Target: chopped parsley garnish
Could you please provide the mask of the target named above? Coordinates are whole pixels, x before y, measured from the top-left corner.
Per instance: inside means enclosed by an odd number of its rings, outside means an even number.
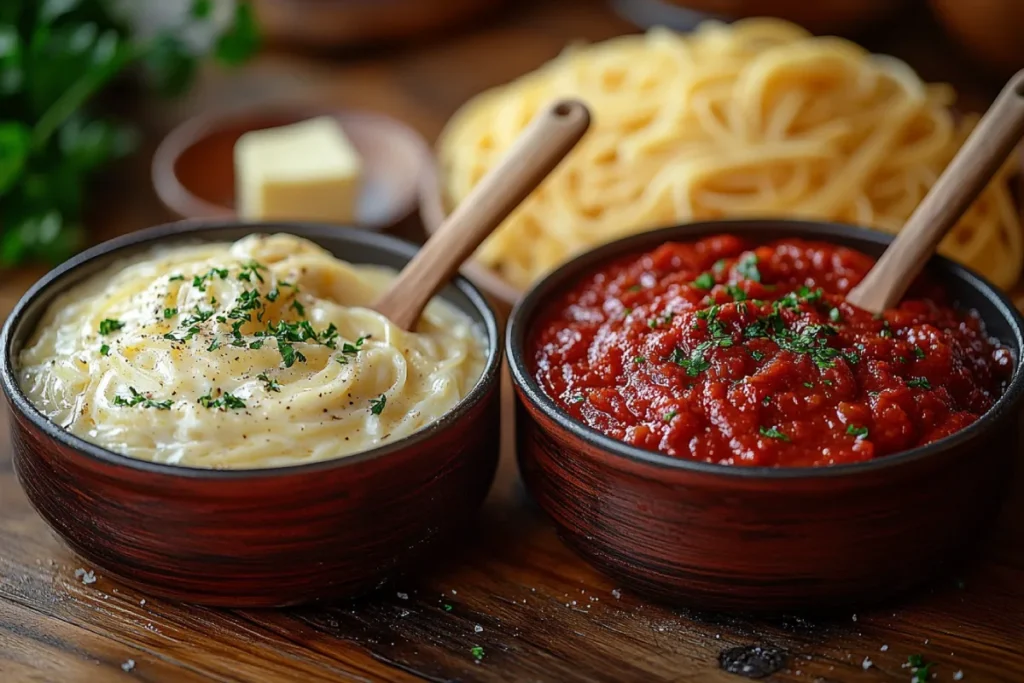
[[[639,364],[645,363],[646,361],[646,357],[642,356],[637,356],[633,358],[634,363]]]
[[[854,425],[850,424],[846,430],[846,434],[853,436],[857,438],[867,438],[870,430],[866,427],[858,427]]]
[[[570,398],[570,402],[573,403],[579,403],[584,401],[585,397],[581,394],[576,394]]]
[[[341,353],[336,360],[341,364],[346,366],[349,362],[349,356],[355,356],[361,349],[367,337],[361,336],[352,344],[345,342],[342,346]]]
[[[168,319],[174,317],[178,312],[178,308],[165,308],[163,312],[164,319]]]
[[[771,405],[771,397],[770,395],[766,395],[763,399],[762,401],[762,405],[767,406]]]
[[[213,317],[213,310],[204,311],[197,306],[193,310],[192,315],[182,321],[180,326],[182,327],[195,325],[206,321]],[[165,311],[165,317],[167,312]]]
[[[919,347],[914,346],[914,352],[915,356],[919,359],[924,359],[926,356],[925,352]]]
[[[807,388],[813,388],[814,386],[814,384],[810,382],[803,382],[803,386]]]
[[[180,342],[190,341],[190,340],[200,333],[200,328],[194,325],[187,330],[185,336],[179,338],[174,335],[174,333],[169,332],[163,335],[163,338],[173,341]]]
[[[771,427],[767,428],[762,425],[759,429],[760,435],[770,438],[786,442],[790,442],[790,439],[787,435],[780,431],[775,427]]]
[[[248,348],[252,350],[257,350],[261,349],[264,343],[264,340],[260,339],[249,343]]]
[[[724,259],[720,259],[713,264],[712,269],[713,273],[717,276],[721,275],[724,271],[727,264],[727,260],[723,258]]]
[[[666,422],[670,422],[678,413],[674,409],[663,414],[663,420]]]
[[[228,312],[227,317],[233,320],[240,320],[251,321],[251,311],[261,307],[260,294],[259,290],[245,290],[239,296],[235,302],[235,306]]]
[[[115,395],[113,403],[117,406],[122,407],[132,407],[140,405],[144,408],[154,408],[160,410],[169,410],[173,404],[172,400],[155,401],[148,395],[141,394],[133,387],[129,387],[130,394],[130,398],[125,398],[119,395]]]
[[[264,278],[259,273],[260,270],[266,270],[266,267],[255,261],[251,261],[243,266],[242,267],[237,279],[251,282],[251,277],[255,277],[260,283],[264,282]]]
[[[243,409],[247,407],[244,401],[228,392],[224,392],[219,398],[213,399],[210,393],[199,398],[198,403],[203,407],[210,409],[217,409],[221,410],[234,409]]]
[[[709,273],[705,272],[698,276],[692,283],[697,288],[705,290],[709,290],[714,287],[715,282],[713,276]]]
[[[482,660],[485,655],[484,648],[480,646],[473,646],[470,651],[472,656],[478,661]]]
[[[918,388],[925,389],[931,389],[931,385],[927,378],[923,377],[916,377],[907,381],[906,383],[908,387]]]
[[[320,342],[329,348],[334,349],[336,348],[336,343],[338,331],[335,324],[331,323],[326,330],[323,331],[320,336]]]
[[[106,344],[102,344],[100,348],[100,354],[104,356],[109,356],[110,350],[110,346]]]
[[[449,604],[445,603],[443,606],[444,610],[448,612],[451,612],[453,608],[451,604]]]
[[[736,270],[743,278],[757,282],[761,282],[761,275],[757,267],[759,260],[757,255],[753,253],[748,253],[741,258],[737,263]]]
[[[632,292],[638,292],[642,291],[643,287],[640,284],[636,284],[631,286],[627,289],[627,291]]]
[[[276,286],[268,292],[265,298],[271,302],[275,302],[279,296],[280,292],[277,286]]]
[[[125,325],[122,321],[115,319],[103,319],[99,325],[99,334],[104,335],[108,335],[123,328]]]
[[[266,373],[260,373],[257,378],[265,383],[265,388],[267,391],[280,392],[280,385],[277,381],[273,379],[268,377]]]
[[[674,349],[668,360],[678,365],[684,369],[688,376],[695,377],[710,367],[710,362],[704,358],[704,353],[710,349],[710,342],[702,342],[687,356],[683,351],[678,348]]]
[[[291,343],[283,342],[279,337],[278,342],[278,347],[281,354],[285,367],[292,367],[296,361],[305,363],[306,359],[302,353],[295,350]]]
[[[222,280],[227,278],[228,274],[228,270],[223,268],[211,268],[206,274],[194,276],[192,283],[192,285],[202,292],[206,292],[206,281],[213,278],[216,274]]]
[[[879,333],[880,336],[884,338],[892,338],[893,334],[890,328],[888,321],[884,321],[883,326]]]
[[[169,276],[169,281],[181,281],[185,279],[183,275],[181,274],[177,274]]]
[[[299,316],[305,317],[306,314],[304,306],[297,299],[293,299],[289,307],[293,309],[298,313]]]
[[[750,350],[749,352],[752,358],[756,361],[762,361],[765,356],[765,354],[759,351],[755,350]]]
[[[728,284],[726,288],[727,293],[733,298],[734,302],[742,302],[748,299],[745,291],[736,285]]]
[[[211,352],[215,350],[220,347],[220,342],[218,338],[214,338],[206,350]]]
[[[829,317],[830,321],[835,322],[842,322],[842,316],[839,308],[831,308],[829,312]]]
[[[370,409],[372,414],[379,416],[383,411],[385,407],[386,403],[386,397],[383,393],[376,399],[371,399],[370,404]]]

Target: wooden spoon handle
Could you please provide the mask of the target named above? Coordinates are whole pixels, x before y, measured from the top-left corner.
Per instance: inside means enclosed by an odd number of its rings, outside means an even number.
[[[847,296],[849,302],[873,313],[879,313],[897,304],[947,232],[965,212],[995,174],[1024,134],[1024,70],[1011,78],[947,168],[913,213],[895,239],[861,282]]]
[[[389,289],[373,307],[402,329],[412,329],[430,298],[453,276],[460,266],[486,238],[549,174],[577,143],[589,127],[590,115],[585,105],[577,100],[561,100],[536,116],[505,155],[501,162],[480,181],[402,271]]]

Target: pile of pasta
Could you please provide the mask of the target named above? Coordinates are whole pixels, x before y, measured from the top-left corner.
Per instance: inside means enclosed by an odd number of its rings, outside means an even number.
[[[442,187],[449,208],[457,204],[498,160],[538,110],[557,97],[577,96],[592,108],[593,126],[577,148],[480,249],[476,257],[516,287],[523,288],[576,253],[627,234],[681,222],[732,217],[785,217],[831,220],[867,226],[893,233],[899,230],[957,150],[977,120],[954,112],[955,92],[946,84],[925,84],[906,63],[891,57],[871,54],[854,43],[834,37],[814,37],[795,25],[780,20],[752,19],[728,25],[708,21],[688,35],[661,29],[570,49],[535,72],[475,97],[454,116],[439,141]],[[1007,184],[1017,162],[1011,159],[939,248],[941,252],[986,275],[999,286],[1010,287],[1018,278],[1024,257],[1019,216]]]

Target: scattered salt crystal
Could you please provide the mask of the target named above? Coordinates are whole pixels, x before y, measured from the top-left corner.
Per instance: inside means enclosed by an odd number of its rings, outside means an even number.
[[[76,578],[80,579],[83,584],[89,585],[95,583],[97,579],[93,571],[80,568],[75,570],[74,574]]]
[[[873,664],[869,657],[865,657],[862,663],[862,669],[867,670],[871,668]]]
[[[480,633],[484,630],[482,626],[478,624],[474,626],[474,632],[476,633]]]
[[[142,599],[141,601],[140,599],[140,606],[145,606],[146,602],[147,602],[146,599]]]
[[[408,600],[408,594],[406,593],[401,592],[397,592],[397,597],[400,599],[404,600]]]
[[[958,681],[963,679],[964,675],[962,670],[958,670],[958,671],[954,673],[952,677],[954,681]]]
[[[531,592],[536,592],[536,588],[531,588]]]
[[[720,639],[720,634],[715,634],[715,639]]]
[[[455,595],[457,594],[457,591],[454,589],[452,589],[451,592],[454,596]]]
[[[577,605],[577,601],[576,600],[572,600],[571,603],[573,606]]]
[[[409,615],[411,613],[407,610],[402,610],[400,613],[400,617],[404,617],[403,618]]]
[[[126,672],[131,672],[135,667],[135,660],[131,659],[126,660],[121,666],[122,670]]]
[[[880,648],[880,651],[884,652],[888,650],[888,646],[887,644],[883,644]]]
[[[924,641],[924,644],[929,644],[929,639],[926,638]]]
[[[619,599],[621,598],[621,591],[618,589],[614,589],[610,592],[614,598]]]
[[[852,616],[852,621],[856,622],[857,620],[857,616],[858,615],[854,614]]]

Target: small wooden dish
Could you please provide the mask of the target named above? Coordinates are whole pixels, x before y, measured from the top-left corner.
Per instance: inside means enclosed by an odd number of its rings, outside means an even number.
[[[156,150],[152,164],[152,179],[157,195],[170,210],[184,218],[235,218],[235,180],[233,151],[236,140],[246,132],[284,125],[323,115],[334,115],[362,158],[364,165],[364,185],[357,209],[357,227],[380,230],[400,222],[415,210],[421,175],[431,159],[431,151],[421,136],[403,123],[384,115],[369,112],[307,109],[280,109],[255,111],[224,115],[202,115],[186,121],[167,135]]]
[[[394,575],[420,566],[431,551],[469,526],[488,491],[497,466],[499,429],[499,371],[502,355],[501,330],[492,311],[476,288],[459,277],[438,293],[477,322],[490,345],[482,378],[466,397],[442,419],[409,436],[373,450],[315,464],[256,470],[213,470],[158,464],[122,456],[77,438],[44,417],[19,390],[15,366],[17,355],[50,302],[67,288],[132,253],[154,246],[187,241],[232,241],[254,232],[287,232],[312,240],[345,260],[402,268],[416,252],[415,246],[385,235],[325,225],[191,222],[166,225],[130,234],[85,251],[45,276],[19,302],[0,334],[0,382],[10,407],[15,471],[33,506],[70,547],[98,569],[148,593],[182,601],[233,607],[270,607],[358,595],[379,585]]]
[[[990,333],[1011,349],[1017,364],[1006,392],[989,412],[968,428],[933,444],[862,463],[816,468],[732,467],[680,459],[626,445],[571,419],[534,380],[526,344],[539,307],[584,274],[615,256],[647,250],[670,240],[687,241],[723,232],[762,241],[789,237],[820,240],[851,247],[877,257],[892,238],[882,233],[832,223],[739,220],[688,224],[623,238],[579,256],[541,280],[515,307],[507,331],[507,356],[517,397],[518,458],[525,484],[568,543],[586,559],[627,586],[661,600],[717,609],[772,612],[790,609],[814,609],[877,601],[919,584],[980,536],[1004,497],[1022,437],[1024,319],[995,287],[950,260],[934,257],[927,266],[961,307],[977,310]]]

